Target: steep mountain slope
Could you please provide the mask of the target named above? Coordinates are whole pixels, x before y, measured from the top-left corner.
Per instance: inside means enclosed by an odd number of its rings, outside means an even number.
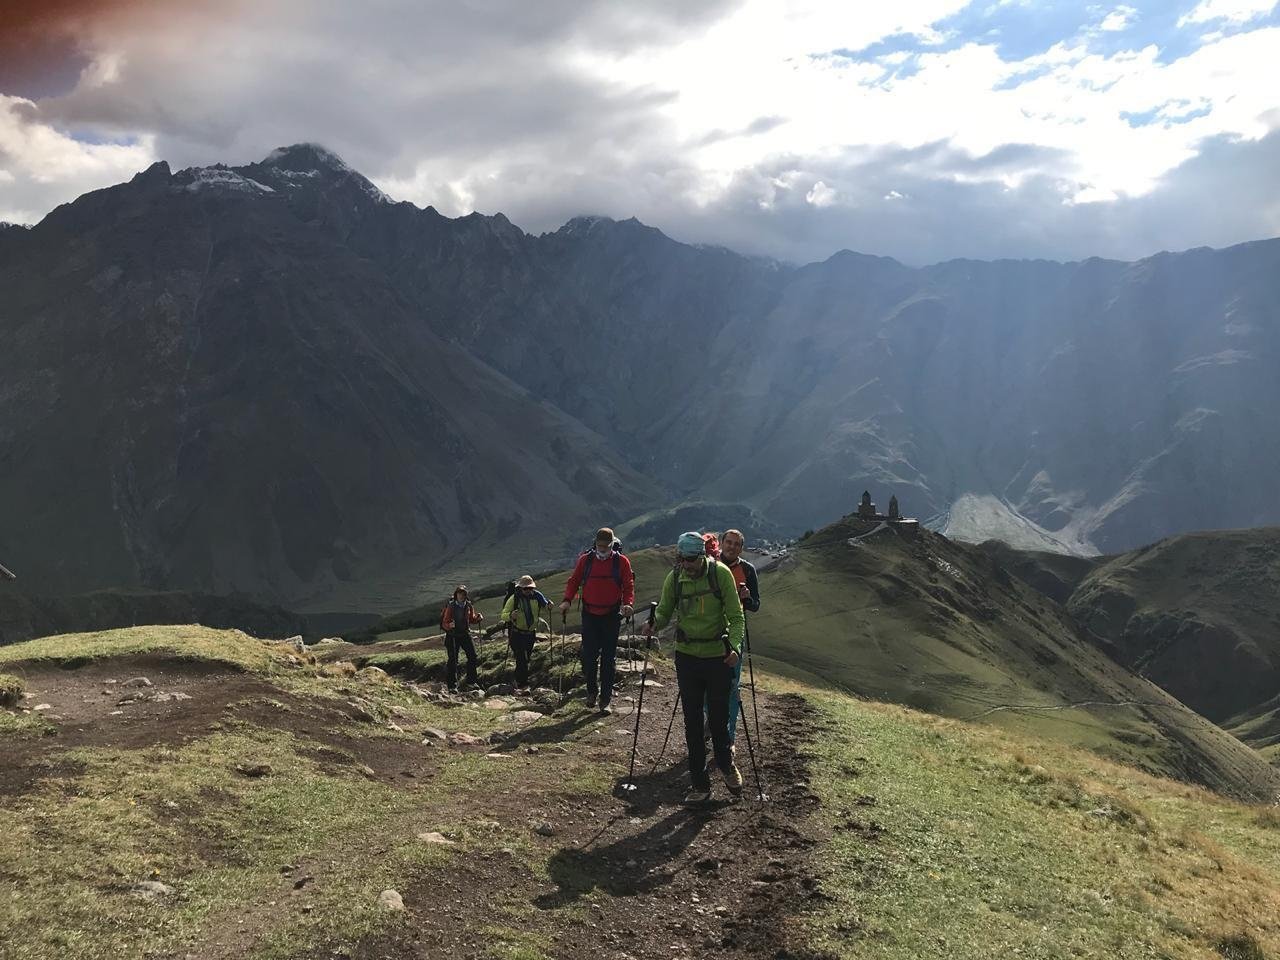
[[[1175,537],[1108,560],[1084,578],[1067,603],[1072,616],[1116,659],[1156,683],[1200,713],[1260,747],[1274,747],[1280,740],[1280,715],[1276,698],[1280,686],[1280,528],[1206,532]]]
[[[426,569],[474,544],[543,539],[565,522],[591,523],[596,511],[620,515],[654,500],[656,489],[606,450],[599,437],[441,338],[408,308],[378,268],[335,239],[326,217],[376,217],[387,204],[363,178],[333,162],[303,175],[282,167],[260,181],[220,167],[172,174],[161,163],[127,185],[92,194],[48,216],[0,264],[0,337],[0,499],[21,507],[0,516],[0,542],[21,561],[28,582],[45,593],[112,586],[247,591],[293,600],[330,593],[342,583]]]
[[[533,238],[499,215],[451,218],[390,200],[324,148],[301,143],[247,166],[170,172],[163,166],[59,209],[34,229],[0,231],[0,495],[17,507],[0,519],[0,540],[46,592],[136,586],[213,590],[249,589],[300,604],[395,610],[447,559],[490,580],[493,557],[538,567],[567,555],[579,538],[564,531],[700,501],[761,528],[797,532],[845,513],[863,488],[975,540],[1010,529],[1051,550],[1116,552],[1183,529],[1280,523],[1269,479],[1280,470],[1280,437],[1266,414],[1280,405],[1280,240],[1157,256],[1135,263],[953,262],[922,269],[846,251],[800,268],[679,243],[638,222],[579,217],[553,233]]]
[[[1004,568],[985,551],[924,532],[917,541],[903,540],[890,530],[850,543],[853,526],[845,520],[814,534],[795,549],[793,559],[762,578],[763,609],[749,621],[753,648],[777,669],[827,681],[846,691],[951,717],[984,720],[1096,750],[1106,756],[1150,770],[1252,797],[1276,789],[1277,775],[1260,756],[1149,681],[1136,676],[1080,636],[1066,611]]]
[[[1007,571],[1056,602],[1065,605],[1082,580],[1102,561],[1096,558],[1083,558],[1061,553],[1015,549],[997,539],[980,543],[979,549]]]

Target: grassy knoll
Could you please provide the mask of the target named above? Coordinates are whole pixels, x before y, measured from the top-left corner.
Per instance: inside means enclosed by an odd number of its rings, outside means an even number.
[[[955,543],[924,530],[917,541],[906,541],[887,531],[851,546],[849,525],[842,523],[824,529],[799,545],[790,561],[762,577],[763,609],[749,621],[754,650],[800,675],[818,677],[836,689],[961,719],[977,719],[1083,747],[1150,771],[1187,778],[1242,795],[1267,797],[1277,786],[1274,771],[1258,755],[1083,639],[1062,607],[1009,573],[983,549]]]
[[[878,958],[1025,956],[1047,958],[1140,956],[1174,958],[1269,957],[1280,951],[1280,836],[1275,809],[1238,804],[1204,790],[1148,776],[1053,743],[829,694],[808,694],[831,726],[817,746],[818,783],[832,840],[824,852],[824,889],[833,899],[807,927],[813,943],[841,957]]]
[[[33,640],[0,650],[5,661],[38,674],[26,684],[62,703],[57,690],[91,667],[107,669],[119,657],[136,674],[141,654],[167,666],[166,677],[197,661],[230,668],[231,674],[216,674],[168,715],[121,720],[108,715],[71,721],[45,713],[0,710],[0,756],[19,763],[0,778],[15,777],[13,788],[0,790],[0,857],[5,879],[21,895],[0,897],[0,957],[9,960],[177,955],[291,957],[308,944],[360,937],[393,927],[401,918],[377,908],[379,891],[465,854],[505,844],[504,830],[474,828],[469,811],[454,801],[461,783],[478,790],[500,791],[505,771],[482,755],[420,744],[428,726],[480,736],[503,727],[502,714],[477,703],[447,708],[428,702],[379,672],[280,662],[283,649],[239,633],[194,627],[157,627]],[[225,679],[243,672],[258,678],[258,693],[210,711],[208,705]],[[424,844],[415,834],[424,829],[447,832],[455,847]],[[138,885],[154,880],[171,891],[147,900]],[[42,744],[23,767],[21,747],[39,736]],[[358,721],[344,707],[357,702],[369,715]],[[154,730],[155,742],[147,742],[138,729]]]
[[[283,648],[249,636],[239,631],[229,631],[192,625],[188,626],[143,626],[91,633],[57,635],[0,647],[0,664],[20,662],[42,663],[73,667],[107,658],[146,655],[161,655],[178,659],[209,661],[248,671],[270,671]]]

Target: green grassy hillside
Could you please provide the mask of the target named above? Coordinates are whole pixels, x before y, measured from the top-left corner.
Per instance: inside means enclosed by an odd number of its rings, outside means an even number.
[[[1097,558],[1016,549],[998,540],[989,540],[978,545],[978,549],[989,556],[1010,573],[1058,603],[1066,603],[1078,585],[1101,561]]]
[[[1275,695],[1280,688],[1280,527],[1250,530],[1210,532],[1178,536],[1104,562],[1081,581],[1067,607],[1082,626],[1120,662],[1132,667],[1196,710],[1260,746],[1274,745],[1277,728]]]
[[[889,531],[850,545],[854,525],[843,521],[814,534],[795,549],[793,559],[762,579],[763,609],[749,621],[754,650],[783,672],[814,679],[870,699],[900,703],[943,716],[974,719],[1092,749],[1102,755],[1149,770],[1249,796],[1268,795],[1275,788],[1276,774],[1258,754],[1184,706],[1155,685],[1135,676],[1079,636],[1065,610],[1009,573],[983,549],[957,543],[923,530],[918,540],[906,541]]]
[[[20,678],[20,704],[0,707],[0,864],[15,896],[0,896],[0,956],[7,960],[187,957],[283,960],[441,956],[531,960],[597,955],[903,960],[934,956],[971,960],[996,956],[1107,960],[1121,955],[1194,960],[1280,955],[1280,819],[1274,806],[1250,806],[1035,737],[851,698],[832,689],[760,673],[761,736],[751,753],[769,797],[700,807],[683,808],[683,745],[661,750],[664,722],[673,707],[669,660],[660,655],[645,703],[634,792],[619,791],[631,745],[632,717],[599,718],[571,702],[552,704],[530,725],[511,726],[512,704],[493,698],[460,703],[427,695],[426,688],[340,660],[360,648],[329,646],[330,664],[233,632],[167,626],[31,641],[0,650],[0,672]]]

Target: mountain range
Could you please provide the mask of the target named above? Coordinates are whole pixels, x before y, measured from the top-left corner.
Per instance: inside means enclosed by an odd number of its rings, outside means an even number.
[[[41,594],[113,588],[252,592],[299,607],[390,609],[406,606],[431,579],[530,563],[536,569],[568,556],[598,522],[622,522],[683,504],[702,504],[720,520],[729,504],[756,528],[797,533],[845,514],[865,487],[958,539],[997,535],[1018,545],[1081,555],[1121,552],[1184,530],[1280,523],[1273,479],[1280,467],[1280,436],[1268,414],[1280,401],[1280,240],[1159,255],[1137,262],[954,261],[923,268],[846,251],[801,267],[678,242],[638,222],[579,217],[553,233],[532,237],[499,215],[452,218],[392,200],[323,147],[300,143],[247,166],[171,170],[161,162],[133,179],[58,208],[30,230],[0,230],[0,503],[0,550]]]

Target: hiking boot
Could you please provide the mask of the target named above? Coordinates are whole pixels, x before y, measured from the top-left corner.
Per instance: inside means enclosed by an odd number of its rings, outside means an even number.
[[[728,789],[735,796],[741,795],[743,788],[743,777],[736,763],[731,763],[728,768],[723,771],[723,775]]]
[[[711,797],[711,793],[710,784],[705,785],[694,785],[689,788],[684,797],[682,803],[691,805],[702,804],[710,801]]]
[[[601,714],[610,715],[614,712],[612,705],[608,701],[602,702],[599,709]]]
[[[597,706],[597,697],[594,695],[589,695],[586,700],[586,707],[589,709],[595,709]]]

